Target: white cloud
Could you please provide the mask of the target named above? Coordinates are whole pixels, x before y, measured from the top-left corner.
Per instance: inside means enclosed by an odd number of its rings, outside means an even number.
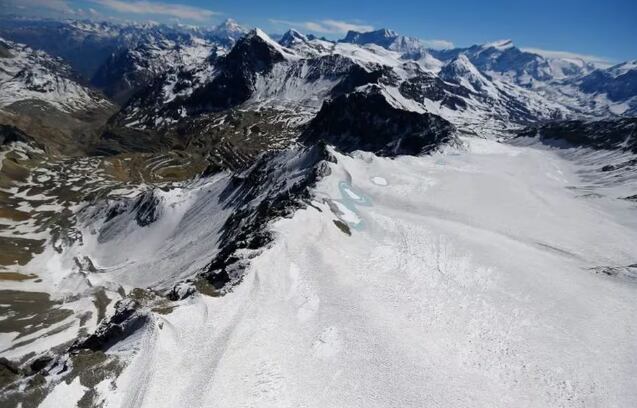
[[[344,33],[348,31],[352,31],[365,32],[372,31],[374,27],[369,25],[355,24],[342,21],[336,20],[327,19],[320,22],[325,29],[330,30],[326,32],[331,32]]]
[[[216,15],[221,14],[211,10],[190,6],[180,4],[151,2],[143,0],[137,1],[105,0],[93,0],[93,2],[110,9],[122,13],[126,13],[150,15],[159,15],[178,18],[187,20],[204,21]]]
[[[607,65],[609,66],[612,65],[612,61],[607,58],[591,55],[581,54],[565,51],[546,50],[542,49],[529,47],[521,48],[524,51],[534,53],[545,57],[552,58],[577,59],[587,62],[596,64]]]
[[[303,22],[299,21],[294,21],[275,19],[270,19],[269,21],[274,24],[287,26],[306,30],[311,32],[329,34],[341,34],[351,30],[352,31],[367,32],[373,30],[374,27],[369,25],[353,23],[338,20],[326,19],[318,21],[307,21]]]
[[[454,43],[450,41],[446,40],[437,40],[439,39],[428,40],[424,39],[426,40],[421,40],[427,48],[438,49],[450,49],[454,48]]]
[[[0,5],[4,7],[8,10],[15,9],[23,11],[26,10],[30,11],[35,10],[45,10],[52,12],[66,14],[75,14],[75,10],[64,0],[9,0],[5,2],[0,0]]]

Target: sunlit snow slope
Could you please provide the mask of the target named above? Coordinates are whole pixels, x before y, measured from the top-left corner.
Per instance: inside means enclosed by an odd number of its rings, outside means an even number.
[[[273,244],[253,260],[243,282],[222,298],[195,295],[168,315],[156,315],[153,325],[117,347],[138,350],[114,388],[105,383],[97,387],[108,406],[176,407],[267,407],[637,407],[637,282],[632,276],[597,274],[595,267],[636,264],[637,221],[632,203],[614,198],[580,196],[576,187],[582,184],[576,163],[563,159],[553,150],[471,139],[466,150],[451,150],[425,157],[379,158],[369,154],[338,157],[331,174],[320,182],[315,191],[315,208],[300,209],[292,218],[279,220],[273,226],[277,236]]]

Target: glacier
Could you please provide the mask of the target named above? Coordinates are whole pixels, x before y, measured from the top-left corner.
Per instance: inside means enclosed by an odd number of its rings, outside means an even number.
[[[254,254],[241,282],[222,298],[198,294],[184,300],[169,314],[153,314],[152,323],[107,352],[128,357],[129,364],[117,379],[106,379],[96,387],[105,406],[175,407],[316,406],[415,406],[465,407],[632,406],[637,402],[637,365],[635,276],[598,273],[597,266],[634,264],[637,224],[632,203],[607,197],[593,199],[581,196],[578,189],[589,164],[572,159],[561,150],[529,143],[517,146],[488,139],[464,138],[462,147],[450,147],[429,156],[384,158],[360,151],[347,156],[332,150],[337,162],[329,164],[331,172],[312,189],[312,205],[270,224],[275,237],[270,245]],[[215,218],[201,209],[201,221]],[[335,220],[348,227],[336,227]]]

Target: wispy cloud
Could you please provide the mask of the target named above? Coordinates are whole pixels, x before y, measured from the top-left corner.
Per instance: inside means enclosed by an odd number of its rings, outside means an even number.
[[[426,47],[434,49],[449,49],[454,48],[454,43],[450,41],[446,40],[442,40],[434,39],[430,40],[424,39],[425,40],[420,40],[423,42]]]
[[[0,5],[7,11],[15,10],[26,11],[38,10],[66,14],[75,14],[75,10],[71,7],[67,1],[63,0],[7,0],[5,1],[0,1]]]
[[[373,30],[374,26],[349,22],[339,20],[327,19],[316,21],[293,21],[277,19],[270,19],[269,21],[273,24],[286,26],[306,30],[311,32],[329,34],[341,34],[351,30],[352,31],[366,32]]]
[[[520,48],[524,51],[534,53],[545,57],[554,58],[577,59],[587,62],[596,64],[605,65],[612,65],[613,62],[608,58],[597,56],[591,55],[581,54],[565,51],[547,50],[538,48],[526,47],[524,48]]]
[[[93,2],[120,13],[124,13],[146,15],[157,15],[177,18],[186,20],[203,21],[207,20],[214,16],[219,15],[220,13],[207,9],[180,4],[172,3],[164,3],[144,1],[98,0],[93,0]]]

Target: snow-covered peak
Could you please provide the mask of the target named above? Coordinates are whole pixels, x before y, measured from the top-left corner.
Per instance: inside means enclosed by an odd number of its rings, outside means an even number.
[[[230,32],[244,32],[245,30],[242,26],[237,23],[236,20],[232,19],[233,18],[228,18],[221,23],[215,28],[218,30],[224,30]]]
[[[514,45],[512,40],[508,39],[503,39],[505,40],[500,40],[488,43],[482,45],[481,48],[486,49],[496,49],[502,51],[509,49],[514,48]]]
[[[627,61],[616,65],[611,67],[607,70],[613,77],[617,77],[625,74],[631,71],[637,70],[637,60],[633,60],[631,61]]]
[[[388,29],[384,28],[377,31],[379,34],[386,38],[394,38],[398,36],[398,35],[395,31]]]
[[[498,91],[492,82],[479,71],[466,55],[461,54],[443,67],[439,75],[443,80],[459,84],[479,94],[485,94],[493,98],[498,98]]]
[[[269,35],[259,28],[255,28],[249,32],[246,38],[257,38],[261,40],[279,52],[283,55],[288,57],[295,56],[294,52],[282,46],[271,38]]]
[[[305,43],[309,40],[306,36],[294,29],[290,29],[283,35],[279,41],[279,45],[280,44],[285,47],[291,47],[296,44],[301,43]]]
[[[105,22],[76,21],[69,22],[69,27],[85,33],[99,36],[104,37],[111,37],[119,34],[121,30],[120,26]]]
[[[499,78],[528,88],[533,87],[540,83],[548,83],[569,78],[574,78],[587,74],[596,68],[593,65],[581,59],[571,58],[564,58],[564,53],[547,52],[543,53],[542,50],[516,48],[512,41],[507,39],[492,42],[463,49],[445,50],[446,51],[429,50],[433,55],[447,62],[455,58],[460,54],[464,54],[480,71]]]
[[[246,28],[237,23],[234,19],[229,18],[224,21],[214,28],[214,32],[219,35],[224,35],[235,39],[243,35],[249,31]]]
[[[255,28],[249,32],[248,36],[261,38],[262,39],[267,42],[277,43],[269,37],[269,35],[259,28]]]
[[[398,34],[392,30],[382,28],[378,30],[361,33],[356,31],[349,31],[344,39],[338,41],[348,43],[363,45],[366,44],[375,44],[386,48],[390,46],[398,36]]]
[[[482,76],[478,69],[474,66],[466,55],[461,54],[445,66],[445,72],[450,72],[452,69],[455,74],[464,75]]]
[[[339,43],[349,43],[359,45],[366,45],[373,44],[400,54],[402,58],[416,61],[425,69],[429,71],[437,72],[443,64],[441,61],[436,58],[429,52],[427,44],[422,40],[418,38],[401,35],[392,30],[386,29],[379,30],[363,33],[350,31],[345,38],[339,41]]]

